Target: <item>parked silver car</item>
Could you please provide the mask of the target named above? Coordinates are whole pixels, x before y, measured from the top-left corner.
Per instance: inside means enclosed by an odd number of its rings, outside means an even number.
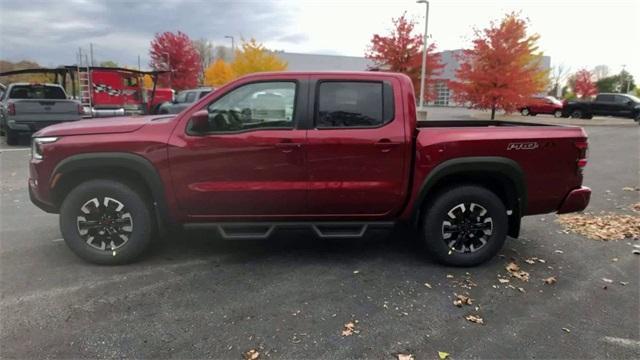
[[[175,98],[173,102],[166,102],[161,105],[158,110],[158,114],[174,114],[178,113],[182,111],[198,100],[203,97],[207,94],[215,90],[210,87],[203,87],[201,88],[185,90],[178,93]]]

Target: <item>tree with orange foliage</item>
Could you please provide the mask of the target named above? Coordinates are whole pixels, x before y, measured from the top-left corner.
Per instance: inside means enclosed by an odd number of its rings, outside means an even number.
[[[232,69],[230,64],[226,63],[223,59],[218,59],[206,68],[204,75],[204,84],[208,86],[219,86],[223,85],[236,78],[236,76]]]
[[[574,92],[579,98],[589,97],[593,96],[597,94],[597,89],[595,85],[592,80],[593,75],[589,70],[585,69],[580,69],[574,76]]]
[[[491,109],[491,120],[495,119],[495,113],[498,108],[510,112],[515,111],[519,105],[526,103],[531,96],[544,91],[548,81],[548,72],[541,67],[541,54],[537,52],[538,48],[536,44],[539,38],[537,34],[527,35],[527,22],[514,13],[506,15],[499,24],[492,22],[489,28],[480,31],[476,30],[476,37],[473,41],[473,48],[463,52],[460,66],[457,71],[457,81],[449,82],[455,100],[462,103],[470,103],[473,107],[481,109]]]
[[[200,56],[189,37],[182,32],[178,31],[177,33],[167,32],[156,34],[153,40],[149,51],[151,59],[150,65],[153,69],[160,70],[170,70],[170,73],[161,74],[159,77],[159,83],[163,86],[169,85],[177,90],[181,90],[196,87],[198,83],[198,79],[201,69],[201,61]]]
[[[241,76],[252,73],[270,71],[279,71],[286,70],[287,66],[287,63],[281,59],[274,53],[268,50],[260,43],[253,39],[243,42],[240,49],[235,51],[235,57],[231,65],[231,69],[236,76]]]
[[[371,44],[365,56],[369,59],[373,60],[377,65],[388,71],[404,73],[411,78],[417,95],[420,84],[420,79],[422,62],[423,34],[413,34],[415,22],[407,19],[405,13],[401,17],[392,19],[393,24],[393,28],[386,36],[374,34],[371,40]],[[435,87],[433,84],[433,78],[441,73],[441,71],[444,66],[441,62],[440,54],[435,53],[436,47],[434,42],[427,47],[426,86],[425,101],[433,100],[436,98]]]

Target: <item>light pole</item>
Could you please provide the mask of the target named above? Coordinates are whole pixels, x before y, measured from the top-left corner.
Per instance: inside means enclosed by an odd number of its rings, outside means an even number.
[[[235,44],[234,37],[229,35],[226,35],[225,38],[227,38],[231,39],[232,51],[233,54],[235,54]]]
[[[420,97],[419,108],[422,110],[424,106],[424,94],[425,80],[426,64],[427,48],[428,26],[429,6],[429,2],[426,0],[418,0],[417,3],[422,3],[426,4],[425,23],[425,29],[424,38],[422,59],[421,78],[420,93]]]

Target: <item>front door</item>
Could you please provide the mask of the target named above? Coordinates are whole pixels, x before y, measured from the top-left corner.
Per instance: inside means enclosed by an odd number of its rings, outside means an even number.
[[[374,81],[370,75],[361,81],[350,79],[345,81],[327,74],[311,77],[311,88],[315,90],[314,120],[307,135],[307,161],[309,172],[309,188],[308,203],[309,211],[314,214],[339,218],[351,215],[358,216],[381,217],[395,212],[401,207],[406,194],[410,145],[405,137],[405,126],[403,108],[393,104],[403,104],[397,80],[383,77]]]
[[[203,106],[209,112],[209,129],[195,133],[187,126],[185,131],[176,130],[170,146],[171,171],[179,204],[191,218],[214,218],[289,216],[302,214],[305,210],[306,202],[305,130],[297,128],[300,117],[304,117],[304,111],[296,111],[300,104],[301,85],[295,79],[285,79],[242,84],[228,92],[214,96],[215,100]]]

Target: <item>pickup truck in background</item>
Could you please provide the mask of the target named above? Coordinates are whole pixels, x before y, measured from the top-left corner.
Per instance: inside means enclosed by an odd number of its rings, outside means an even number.
[[[634,96],[628,94],[610,93],[602,93],[597,95],[594,101],[569,101],[565,103],[563,110],[563,117],[590,119],[594,116],[610,116],[627,118],[631,118],[640,123],[640,99]]]
[[[174,100],[170,102],[164,102],[158,107],[157,114],[176,114],[184,110],[203,97],[215,89],[208,87],[204,87],[202,88],[192,89],[188,90],[184,90],[180,92],[176,95]]]
[[[591,190],[582,186],[587,150],[587,136],[581,128],[491,121],[428,121],[418,127],[412,80],[403,74],[379,72],[280,72],[253,74],[240,78],[205,96],[177,116],[154,116],[105,119],[99,122],[84,120],[45,128],[34,135],[28,188],[32,202],[45,211],[60,214],[60,226],[65,242],[81,259],[100,264],[119,264],[133,261],[149,246],[155,234],[162,234],[174,228],[214,228],[225,238],[266,238],[284,228],[307,228],[319,238],[355,238],[364,236],[370,229],[406,224],[417,229],[421,240],[435,259],[447,265],[472,266],[491,259],[502,247],[507,236],[518,237],[522,216],[553,212],[564,213],[584,210],[589,201]]]
[[[78,120],[82,118],[83,110],[79,102],[68,98],[64,90],[59,84],[11,83],[0,97],[0,130],[6,137],[7,144],[14,145],[18,143],[20,133],[27,132],[31,133],[53,124]]]

